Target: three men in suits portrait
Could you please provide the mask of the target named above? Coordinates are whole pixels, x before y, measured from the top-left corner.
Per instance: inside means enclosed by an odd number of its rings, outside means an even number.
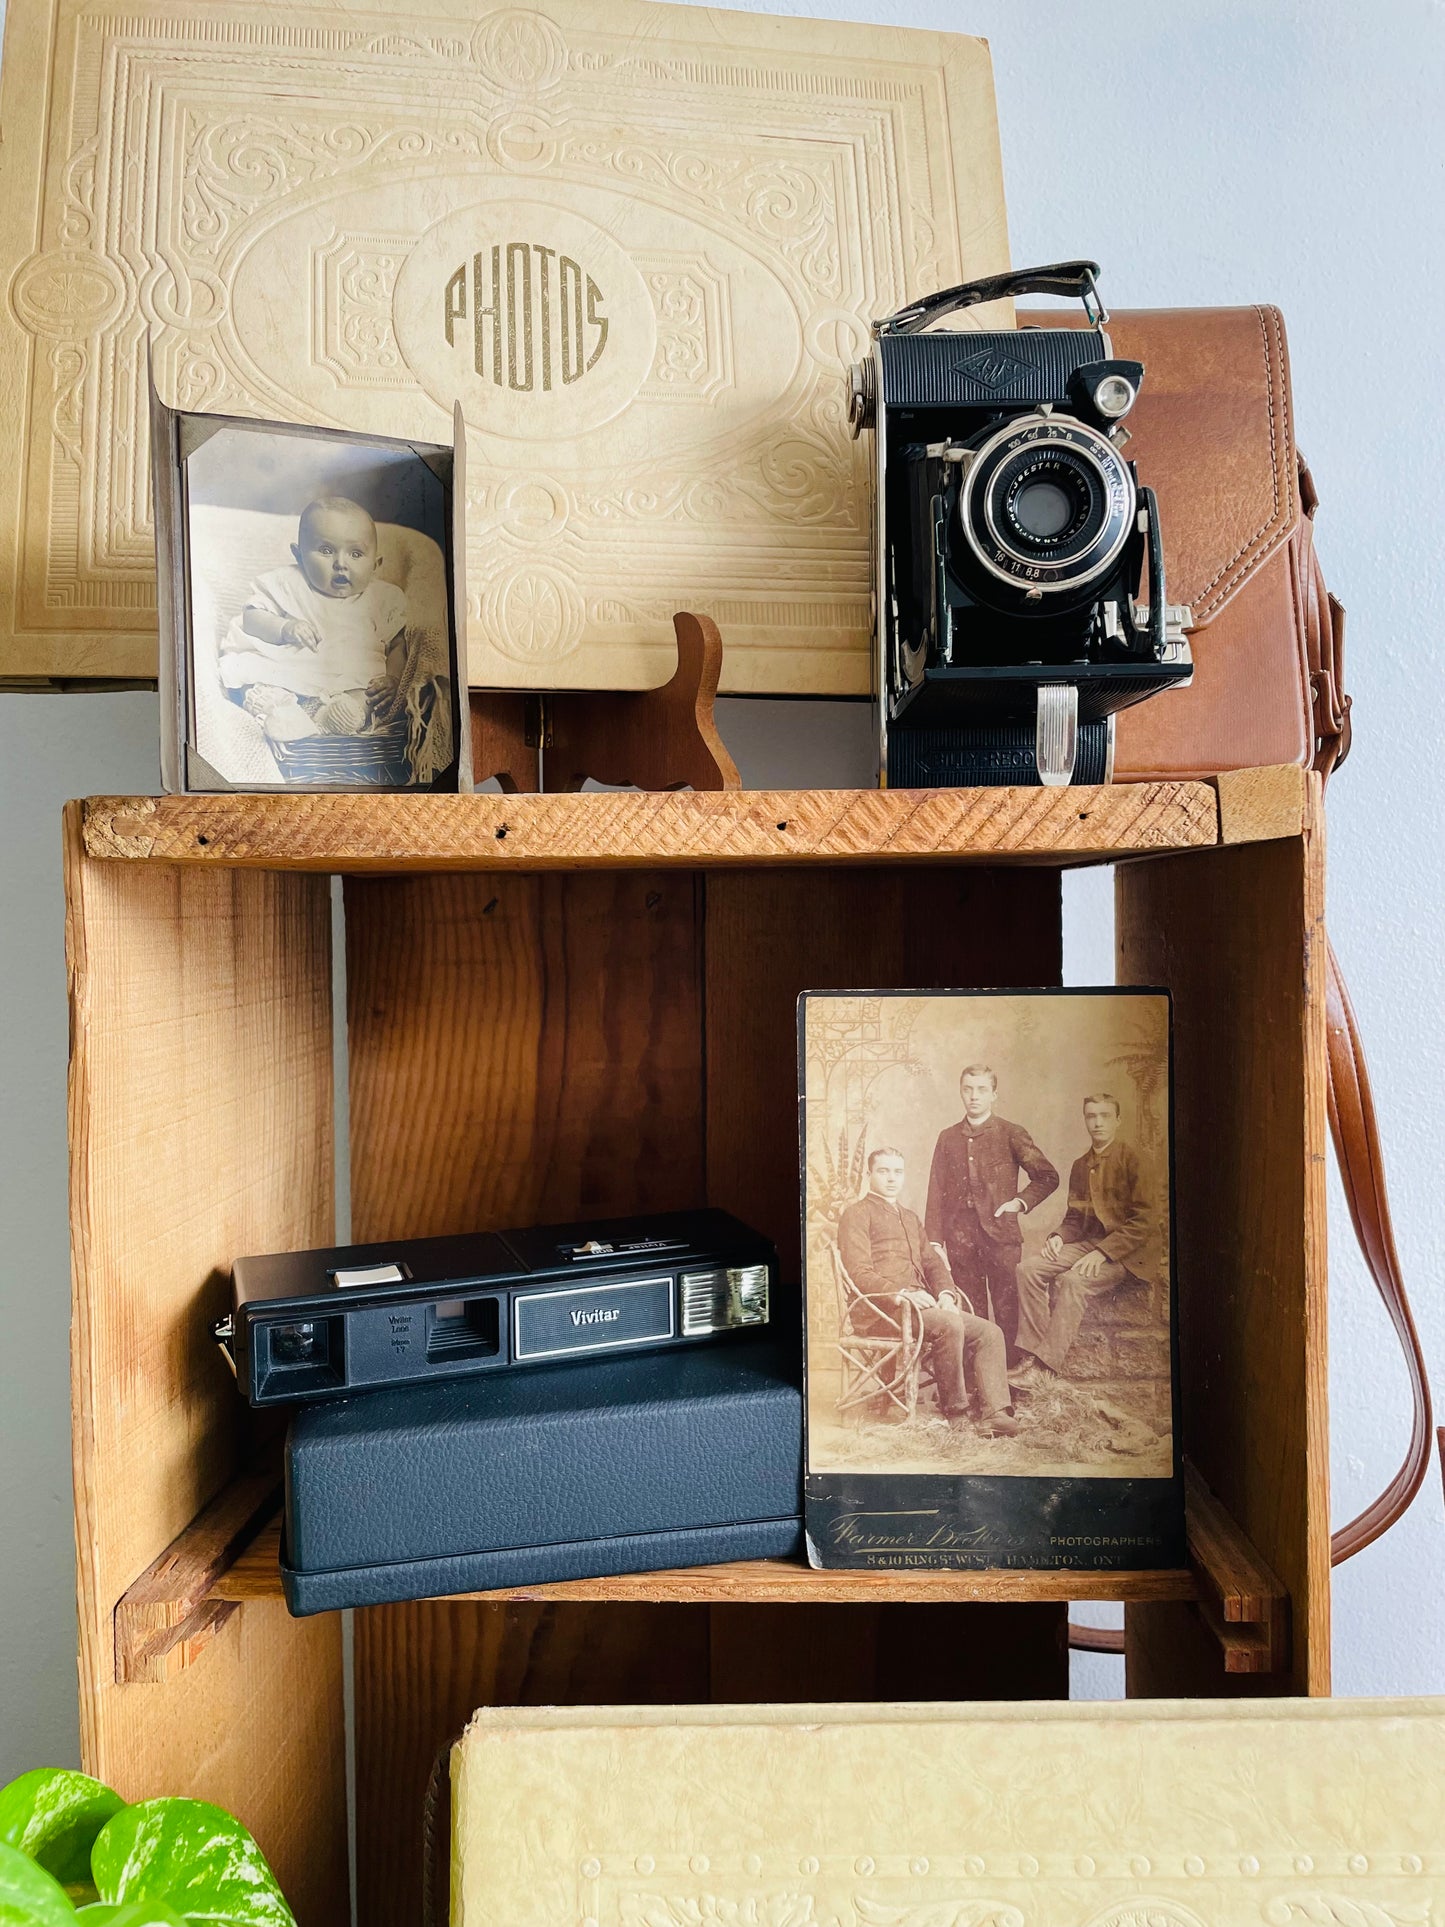
[[[1162,1266],[1159,1211],[1139,1154],[1119,1134],[1122,1107],[1110,1092],[1090,1093],[1081,1106],[1088,1147],[1071,1165],[1065,1218],[1032,1255],[1024,1257],[1023,1220],[1058,1190],[1060,1174],[1025,1127],[997,1114],[998,1077],[991,1065],[971,1062],[959,1077],[963,1116],[940,1132],[933,1152],[923,1219],[900,1202],[906,1169],[900,1151],[879,1146],[868,1158],[868,1195],[844,1208],[838,1226],[839,1255],[865,1303],[854,1316],[868,1317],[867,1305],[888,1306],[907,1293],[918,1311],[942,1410],[952,1422],[964,1423],[971,1381],[981,1429],[993,1436],[1019,1431],[1011,1400],[1031,1380],[1062,1373],[1089,1302],[1133,1280],[1153,1282]]]

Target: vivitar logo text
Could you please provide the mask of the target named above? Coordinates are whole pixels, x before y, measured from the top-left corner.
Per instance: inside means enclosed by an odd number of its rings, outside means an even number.
[[[608,344],[609,318],[603,311],[604,295],[596,281],[571,255],[536,241],[508,241],[477,252],[450,275],[444,290],[444,328],[449,347],[469,346],[476,376],[518,393],[547,392],[579,382],[597,366]]]
[[[570,1320],[574,1327],[582,1327],[617,1321],[622,1313],[616,1308],[584,1310],[575,1309],[570,1312]]]

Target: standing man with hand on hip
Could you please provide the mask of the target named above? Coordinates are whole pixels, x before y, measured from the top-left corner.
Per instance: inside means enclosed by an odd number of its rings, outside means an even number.
[[[964,1118],[939,1134],[932,1163],[925,1216],[927,1238],[944,1246],[955,1286],[967,1295],[977,1316],[992,1318],[1003,1330],[1013,1360],[1019,1314],[1017,1272],[1022,1253],[1021,1219],[1057,1189],[1060,1175],[1024,1128],[994,1114],[998,1077],[990,1065],[972,1064],[964,1068],[960,1081]]]

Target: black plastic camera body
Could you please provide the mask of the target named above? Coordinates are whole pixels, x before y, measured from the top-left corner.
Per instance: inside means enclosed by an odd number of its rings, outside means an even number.
[[[872,357],[853,371],[854,432],[873,426],[876,452],[875,610],[881,770],[889,787],[1102,782],[1111,777],[1114,713],[1191,678],[1187,612],[1167,605],[1158,506],[1124,454],[1125,420],[1145,376],[1142,364],[1113,357],[1090,263],[1069,263],[996,278],[934,296],[876,326]],[[1007,333],[917,332],[945,312],[1021,291],[1082,294],[1093,328],[1021,328]]]

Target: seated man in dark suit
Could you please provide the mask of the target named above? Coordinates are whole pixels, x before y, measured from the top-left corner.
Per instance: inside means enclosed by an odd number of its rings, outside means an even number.
[[[1091,1148],[1071,1166],[1066,1216],[1035,1257],[1023,1261],[1018,1268],[1019,1318],[1017,1342],[1023,1360],[1014,1377],[1025,1379],[1041,1367],[1052,1374],[1061,1372],[1090,1300],[1131,1281],[1152,1282],[1159,1274],[1159,1214],[1135,1149],[1118,1136],[1121,1105],[1111,1093],[1095,1093],[1084,1100],[1083,1117]]]
[[[974,1379],[979,1409],[978,1429],[988,1436],[1014,1435],[1020,1427],[1011,1413],[1004,1336],[997,1325],[964,1309],[941,1253],[926,1241],[919,1216],[898,1202],[905,1178],[904,1158],[895,1148],[879,1147],[868,1158],[869,1193],[840,1213],[838,1243],[843,1264],[858,1290],[881,1308],[874,1329],[882,1335],[889,1331],[881,1312],[895,1314],[899,1300],[906,1297],[919,1313],[942,1410],[956,1428],[966,1424],[969,1372]],[[860,1307],[854,1314],[854,1329],[867,1332],[866,1308]]]

